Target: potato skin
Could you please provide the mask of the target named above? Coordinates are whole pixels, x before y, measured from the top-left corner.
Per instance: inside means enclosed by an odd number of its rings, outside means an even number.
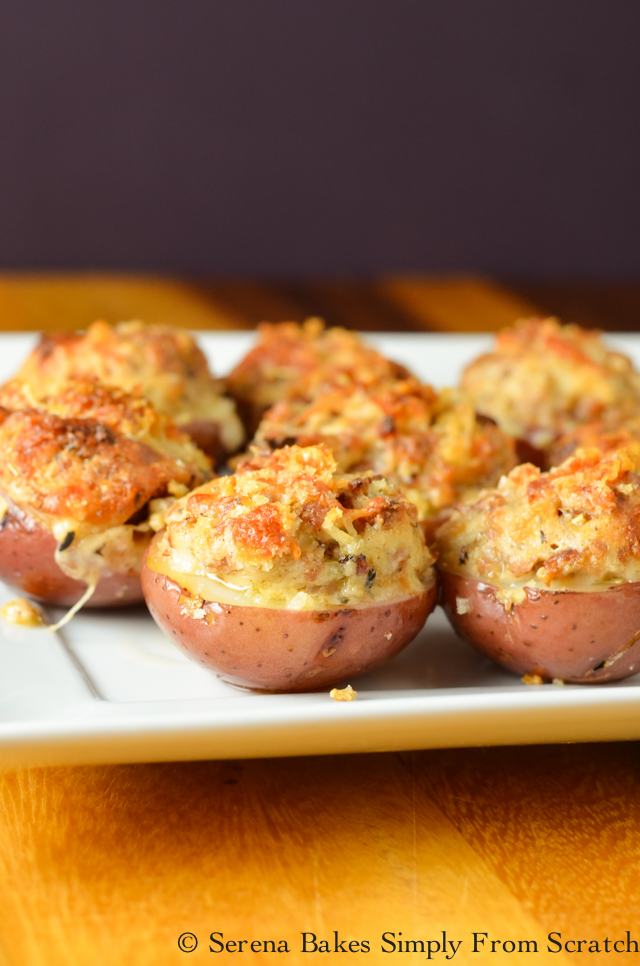
[[[142,586],[149,609],[157,624],[190,658],[212,670],[228,683],[259,690],[292,692],[314,690],[330,686],[369,670],[392,658],[416,636],[436,604],[436,584],[420,595],[389,603],[380,603],[364,608],[317,611],[301,611],[204,603],[205,618],[196,619],[183,612],[180,601],[183,591],[175,581],[150,569],[145,560],[142,569]]]
[[[640,671],[640,583],[625,583],[599,592],[551,591],[525,587],[526,599],[508,612],[496,597],[496,588],[489,584],[448,572],[441,572],[441,602],[450,621],[457,633],[470,644],[507,669],[519,674],[536,674],[547,680],[560,679],[568,683],[592,684],[618,680]],[[469,603],[467,613],[459,614],[455,598],[467,599]],[[602,665],[615,657],[609,666]]]
[[[216,421],[203,419],[194,419],[187,423],[180,425],[180,430],[188,435],[191,439],[212,461],[215,467],[223,466],[229,454],[223,443],[220,423]]]
[[[15,515],[9,510],[3,518],[0,533],[0,578],[11,586],[42,602],[64,607],[69,607],[76,603],[88,588],[86,583],[67,576],[60,568],[54,558],[57,543],[52,533],[28,517]],[[112,573],[101,577],[94,593],[85,606],[90,607],[120,606],[139,602],[143,599],[139,576],[125,573]]]
[[[530,463],[537,467],[544,469],[549,468],[549,463],[548,450],[536,447],[524,439],[515,439],[515,446],[516,453],[519,463]]]

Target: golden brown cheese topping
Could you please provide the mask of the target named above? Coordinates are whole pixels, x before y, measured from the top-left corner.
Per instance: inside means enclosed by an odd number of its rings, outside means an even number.
[[[361,606],[378,601],[404,598],[422,593],[433,583],[432,559],[417,521],[416,510],[387,479],[371,476],[337,475],[335,461],[326,446],[305,447],[286,447],[272,454],[260,454],[240,465],[235,475],[213,480],[178,502],[168,515],[165,534],[153,545],[148,560],[151,569],[169,576],[199,598],[227,603],[300,609],[320,609],[332,606]]]
[[[159,412],[142,396],[129,394],[115,388],[108,388],[89,379],[68,380],[60,385],[55,393],[46,393],[46,387],[33,388],[23,380],[16,378],[0,387],[0,407],[8,411],[35,410],[65,419],[91,420],[112,430],[120,436],[144,443],[160,454],[179,463],[195,467],[204,477],[209,475],[210,461],[175,424],[171,418]]]
[[[540,449],[546,448],[555,438],[580,424],[597,419],[617,419],[640,412],[640,377],[627,357],[606,347],[598,332],[585,330],[575,325],[561,325],[556,319],[531,319],[522,321],[498,334],[494,350],[478,358],[465,369],[461,382],[462,389],[470,395],[478,411],[494,419],[507,433]]]
[[[556,466],[560,464],[578,449],[595,447],[606,453],[610,453],[621,448],[640,441],[640,415],[622,421],[614,420],[603,420],[585,424],[560,437],[549,449],[549,466]]]
[[[35,391],[54,396],[68,380],[86,377],[127,392],[144,395],[159,412],[169,414],[180,427],[195,421],[208,420],[219,423],[223,442],[228,452],[235,452],[243,442],[244,432],[232,400],[224,396],[224,383],[212,376],[205,357],[188,331],[165,326],[145,324],[139,321],[126,322],[113,326],[98,320],[84,333],[58,333],[44,336],[40,344],[28,358],[18,373],[17,379],[26,383]]]
[[[115,526],[124,523],[154,497],[166,494],[170,481],[188,486],[203,476],[195,467],[162,455],[148,445],[118,434],[107,425],[92,419],[64,419],[52,414],[34,411],[19,411],[7,415],[0,429],[0,446],[3,456],[0,466],[0,489],[27,513],[34,512],[43,517],[69,517],[79,522],[105,527]]]
[[[524,596],[524,585],[559,589],[592,590],[622,582],[640,580],[640,444],[634,444],[612,453],[603,453],[596,449],[580,450],[556,469],[544,474],[530,464],[519,465],[493,489],[484,491],[474,502],[458,505],[446,523],[438,530],[436,545],[440,555],[439,563],[445,570],[484,581],[507,591],[511,588]]]
[[[267,412],[257,431],[255,442],[260,448],[277,447],[293,440],[302,447],[325,442],[332,450],[340,471],[358,473],[369,471],[389,477],[418,508],[420,520],[425,520],[456,501],[467,487],[492,485],[516,464],[513,442],[494,423],[478,419],[470,403],[461,394],[451,391],[438,392],[410,377],[371,387],[356,385],[335,385],[310,403],[297,400],[282,401]]]
[[[356,381],[368,386],[385,379],[402,378],[410,375],[404,367],[387,359],[362,340],[358,334],[338,327],[325,329],[323,321],[309,318],[301,325],[291,322],[276,324],[264,323],[258,327],[259,342],[236,367],[227,379],[228,388],[238,402],[251,428],[255,429],[264,411],[283,399],[299,397],[306,399],[314,398],[326,381],[348,383]]]
[[[25,406],[31,396],[22,383],[14,381],[0,390],[0,452],[0,492],[3,517],[7,510],[32,526],[34,522],[52,533],[59,544],[55,560],[67,575],[94,584],[101,572],[139,573],[142,554],[154,530],[163,526],[164,513],[172,501],[210,476],[210,462],[166,416],[157,414],[146,400],[83,382],[70,383],[58,396],[33,401],[33,408],[8,408]]]

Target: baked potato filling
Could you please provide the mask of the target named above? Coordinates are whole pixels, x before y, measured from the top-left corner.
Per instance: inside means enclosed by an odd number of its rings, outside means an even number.
[[[291,440],[302,446],[326,443],[333,452],[340,472],[361,473],[371,471],[391,479],[417,508],[420,520],[425,520],[454,503],[467,488],[492,485],[516,464],[513,442],[492,422],[478,419],[471,403],[459,393],[449,390],[439,392],[410,378],[386,382],[375,387],[356,385],[333,385],[310,403],[298,400],[283,401],[267,412],[257,431],[255,441],[260,448],[277,447]]]
[[[17,380],[0,389],[0,446],[3,456],[0,466],[1,516],[9,512],[30,527],[38,525],[53,533],[58,543],[55,560],[67,575],[92,584],[104,570],[139,573],[142,554],[155,528],[163,526],[165,511],[173,501],[209,476],[209,461],[167,417],[157,413],[146,400],[84,382],[69,383],[58,396],[29,402],[29,391]]]
[[[178,426],[184,426],[194,421],[203,420],[218,423],[223,444],[228,452],[235,452],[243,443],[244,431],[232,400],[224,395],[224,382],[212,376],[205,357],[188,331],[161,325],[146,325],[139,321],[124,322],[114,326],[98,320],[84,333],[59,333],[45,335],[18,372],[17,378],[38,394],[55,395],[70,379],[86,377],[127,392],[143,394],[158,411],[170,415]]]
[[[489,583],[500,590],[499,598],[508,605],[525,599],[524,587],[558,590],[601,590],[617,584],[640,581],[640,444],[635,443],[611,453],[604,453],[595,448],[580,450],[558,467],[545,474],[530,464],[519,465],[493,489],[484,491],[472,502],[459,504],[435,535],[440,565],[444,570]]]
[[[471,397],[478,412],[493,418],[505,432],[540,449],[545,449],[560,435],[583,423],[598,419],[620,419],[640,413],[640,376],[629,358],[606,347],[598,332],[585,330],[575,325],[562,325],[555,319],[528,319],[498,333],[493,351],[479,357],[464,370],[460,386]]]
[[[325,445],[304,448],[296,446],[285,447],[271,454],[257,454],[241,464],[234,475],[213,480],[178,501],[167,514],[166,531],[155,540],[146,562],[153,571],[170,577],[197,598],[222,603],[301,610],[361,606],[419,595],[433,585],[433,557],[426,546],[415,509],[389,480],[372,474],[354,475],[338,474],[336,461]]]

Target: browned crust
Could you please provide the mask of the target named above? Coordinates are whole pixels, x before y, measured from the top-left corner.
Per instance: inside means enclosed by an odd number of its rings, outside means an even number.
[[[421,519],[451,505],[470,488],[493,485],[517,464],[513,442],[492,420],[477,417],[469,401],[459,394],[446,390],[440,393],[414,379],[388,380],[372,387],[350,382],[328,386],[311,401],[286,398],[266,412],[253,441],[261,449],[272,449],[292,443],[306,447],[323,443],[329,446],[341,472],[360,473],[371,471],[391,479],[419,508]]]
[[[258,328],[258,341],[228,376],[226,382],[228,392],[235,399],[239,414],[251,436],[255,431],[265,410],[281,400],[298,396],[302,398],[315,398],[326,382],[333,382],[338,374],[341,380],[371,385],[385,380],[406,378],[409,374],[406,368],[387,359],[365,342],[357,333],[339,328],[326,328],[320,319],[307,319],[302,325],[290,321],[277,324],[263,323]]]
[[[503,429],[538,449],[542,447],[546,450],[558,437],[580,424],[602,418],[618,420],[638,413],[640,404],[640,381],[629,358],[608,348],[596,330],[586,330],[574,325],[561,325],[557,319],[524,319],[497,334],[493,349],[472,361],[463,371],[460,385],[474,400],[478,411],[492,417]],[[544,451],[544,461],[535,465],[551,465]]]
[[[418,531],[416,508],[404,498],[392,484],[378,477],[353,477],[336,475],[335,460],[324,445],[312,448],[285,447],[273,453],[257,453],[240,464],[234,476],[219,477],[184,497],[170,512],[161,552],[168,559],[182,549],[194,554],[206,571],[216,570],[221,575],[257,566],[261,572],[263,563],[284,557],[308,583],[315,583],[327,562],[348,563],[334,537],[323,533],[324,523],[330,513],[347,522],[353,540],[362,535],[358,542],[364,552],[371,552],[378,587],[387,576],[398,582],[397,598],[421,589],[404,567],[411,562],[423,572],[434,562]],[[391,537],[402,534],[391,549]],[[361,572],[363,588],[367,573]]]
[[[9,585],[40,601],[68,608],[76,603],[87,589],[87,584],[67,576],[56,563],[54,556],[57,544],[53,534],[25,516],[19,517],[9,510],[3,519],[0,531],[0,578]],[[140,602],[143,598],[139,575],[127,573],[106,573],[99,581],[94,593],[85,607],[121,606]]]
[[[548,455],[548,462],[550,466],[557,466],[574,454],[578,448],[596,447],[607,455],[618,449],[640,442],[640,417],[636,416],[623,421],[597,421],[585,424],[562,436],[551,446]]]
[[[19,372],[20,377],[35,384],[46,382],[55,384],[79,377],[95,378],[106,384],[129,389],[131,380],[135,378],[142,390],[159,375],[171,374],[177,378],[175,396],[182,396],[191,389],[207,389],[216,383],[210,372],[205,355],[187,330],[161,325],[146,325],[140,322],[121,323],[114,326],[98,320],[84,333],[61,332],[44,335],[40,343],[27,358]],[[172,412],[175,399],[167,396],[165,406],[161,406],[156,398],[156,406],[166,412]]]
[[[524,584],[536,578],[549,586],[554,581],[580,575],[598,580],[606,578],[635,579],[640,557],[640,444],[635,444],[608,454],[596,449],[580,450],[557,468],[544,474],[527,463],[516,467],[495,489],[482,491],[476,501],[457,505],[436,535],[442,569],[502,585],[521,580]]]
[[[142,586],[150,612],[159,626],[191,659],[213,671],[228,683],[260,690],[295,692],[329,687],[376,667],[393,657],[417,635],[435,605],[436,585],[421,595],[390,603],[379,603],[366,608],[322,611],[295,611],[203,603],[204,618],[190,617],[184,605],[186,594],[175,581],[148,568],[145,561],[142,571]]]
[[[451,623],[459,636],[502,666],[518,674],[536,674],[546,680],[560,679],[568,683],[585,684],[600,683],[622,679],[640,671],[640,583],[627,583],[599,592],[550,591],[526,588],[524,601],[507,610],[496,596],[496,588],[489,584],[444,571],[441,575],[442,604]],[[457,598],[468,601],[467,613],[458,613]]]
[[[188,330],[168,326],[128,322],[113,326],[98,320],[85,333],[64,331],[45,334],[22,367],[25,371],[32,369],[44,376],[64,379],[77,374],[93,375],[97,356],[105,369],[114,373],[134,364],[151,375],[160,372],[172,372],[188,378],[210,377],[206,357]]]
[[[169,435],[180,436],[178,430],[166,421],[169,416],[179,424],[192,421],[199,425],[197,432],[215,456],[219,457],[219,442],[202,433],[204,424],[210,422],[218,427],[218,434],[225,439],[228,447],[237,448],[242,444],[243,432],[231,400],[223,397],[223,382],[211,376],[205,356],[188,331],[155,325],[148,326],[136,321],[112,326],[100,321],[91,325],[86,333],[57,333],[46,337],[25,361],[15,378],[0,390],[0,404],[10,409],[25,408],[48,408],[30,403],[35,396],[41,403],[52,397],[59,415],[88,416],[104,421],[114,414],[121,431],[124,412],[114,411],[113,406],[100,407],[104,414],[96,412],[100,400],[85,392],[85,412],[78,411],[78,384],[94,385],[102,383],[102,394],[132,394],[131,402],[137,406],[150,404],[165,420],[161,428]],[[68,411],[64,413],[59,410],[61,402],[66,402]],[[134,413],[133,423],[140,422],[138,413]]]
[[[3,456],[0,466],[0,486],[17,504],[51,516],[71,517],[81,522],[108,527],[124,523],[153,497],[164,495],[171,480],[190,486],[202,478],[194,468],[160,454],[145,443],[120,435],[108,426],[93,419],[64,419],[52,414],[34,411],[9,413],[0,427],[0,446]]]

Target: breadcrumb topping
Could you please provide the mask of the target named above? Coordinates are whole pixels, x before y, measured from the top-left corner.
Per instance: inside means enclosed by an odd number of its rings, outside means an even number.
[[[238,402],[252,431],[256,428],[264,412],[281,400],[295,398],[312,399],[320,392],[326,382],[345,384],[356,382],[369,386],[386,379],[403,378],[410,375],[404,367],[387,359],[369,345],[356,333],[338,327],[326,328],[322,320],[314,318],[305,321],[302,325],[292,322],[276,324],[264,323],[258,327],[258,343],[242,360],[227,378],[227,387]]]
[[[621,448],[640,441],[640,414],[622,421],[609,419],[587,423],[560,437],[551,447],[549,453],[549,466],[557,466],[574,453],[577,449],[595,447],[607,454]]]
[[[326,443],[332,450],[340,471],[358,473],[369,471],[391,478],[417,507],[421,521],[434,515],[457,500],[467,488],[492,485],[516,464],[513,442],[493,422],[478,419],[470,402],[455,391],[437,392],[431,387],[411,378],[369,387],[359,384],[333,385],[311,402],[296,400],[282,401],[267,412],[256,433],[256,444],[265,448],[280,446],[293,441],[302,446]]]
[[[479,357],[464,370],[460,386],[472,397],[478,411],[493,418],[507,433],[540,449],[546,448],[556,437],[580,424],[602,418],[620,418],[640,412],[640,374],[636,372],[629,358],[606,347],[597,331],[588,331],[576,325],[561,325],[555,318],[523,320],[498,334],[493,351]]]
[[[432,559],[417,521],[417,512],[390,481],[369,473],[361,476],[338,474],[335,460],[326,445],[304,448],[292,446],[269,453],[258,453],[240,464],[235,475],[212,480],[178,502],[167,516],[167,529],[149,556],[150,568],[168,575],[205,599],[218,601],[225,592],[247,596],[246,603],[307,609],[333,605],[339,606],[406,597],[423,592],[433,582]]]
[[[28,527],[39,525],[52,533],[58,543],[54,559],[66,575],[88,583],[87,600],[103,573],[139,574],[143,554],[155,530],[164,526],[164,516],[175,499],[210,476],[210,462],[166,415],[160,414],[143,398],[81,380],[64,384],[57,395],[35,397],[25,382],[14,380],[0,389],[0,511],[3,515],[9,510]],[[63,619],[67,621],[84,601],[84,596]]]
[[[11,412],[32,410],[58,417],[62,420],[91,420],[121,436],[147,445],[158,453],[182,463],[194,466],[205,476],[210,472],[210,461],[185,433],[181,432],[171,417],[159,411],[143,396],[108,387],[88,378],[72,379],[59,383],[55,392],[47,392],[45,384],[35,388],[17,376],[0,387],[0,407]]]
[[[545,474],[530,464],[519,465],[493,489],[484,491],[476,500],[459,504],[437,533],[436,542],[443,569],[501,586],[533,586],[581,589],[581,579],[590,590],[594,583],[609,584],[640,580],[640,444],[634,444],[611,453],[603,453],[597,449],[580,450],[557,468]]]

